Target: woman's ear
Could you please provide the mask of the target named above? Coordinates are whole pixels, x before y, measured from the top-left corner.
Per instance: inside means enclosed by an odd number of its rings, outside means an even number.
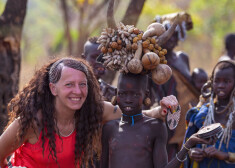
[[[52,94],[55,96],[57,95],[57,90],[55,84],[51,83],[49,83],[49,86]]]

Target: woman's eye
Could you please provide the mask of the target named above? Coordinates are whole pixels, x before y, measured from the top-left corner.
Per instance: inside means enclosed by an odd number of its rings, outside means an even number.
[[[80,86],[84,88],[85,87],[87,86],[87,83],[81,83]]]
[[[65,86],[69,87],[73,85],[71,83],[67,83]]]

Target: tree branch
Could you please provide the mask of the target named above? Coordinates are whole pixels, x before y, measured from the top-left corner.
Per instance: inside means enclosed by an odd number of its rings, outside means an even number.
[[[94,18],[96,16],[98,15],[95,15],[99,13],[101,9],[103,9],[106,4],[107,4],[109,0],[103,0],[102,2],[93,9],[93,13],[92,11],[88,17],[88,20],[90,20]]]

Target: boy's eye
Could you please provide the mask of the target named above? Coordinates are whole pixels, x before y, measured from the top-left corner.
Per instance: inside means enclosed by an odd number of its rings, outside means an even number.
[[[121,92],[118,92],[119,97],[120,96],[123,96],[125,94]]]
[[[134,94],[135,97],[139,97],[141,95],[137,93]]]

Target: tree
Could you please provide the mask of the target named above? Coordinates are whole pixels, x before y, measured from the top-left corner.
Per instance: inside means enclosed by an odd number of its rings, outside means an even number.
[[[0,134],[2,133],[3,129],[7,122],[7,105],[10,100],[18,91],[20,67],[21,61],[20,44],[24,20],[26,13],[27,0],[21,0],[21,3],[17,0],[8,0],[6,3],[5,9],[0,17],[0,89]]]
[[[65,39],[67,40],[69,53],[67,54],[76,53],[76,56],[80,56],[83,51],[83,48],[84,44],[90,35],[98,29],[100,29],[101,25],[107,20],[106,15],[99,15],[99,14],[102,10],[103,14],[105,9],[106,9],[107,5],[111,0],[102,0],[99,4],[96,0],[96,3],[90,0],[73,0],[73,4],[77,7],[78,15],[79,15],[78,20],[78,28],[77,28],[79,36],[78,37],[76,47],[77,50],[75,52],[71,51],[72,46],[74,46],[71,39],[69,25],[68,12],[67,5],[65,0],[61,0],[62,11],[64,15],[65,33]],[[137,24],[138,20],[139,17],[142,11],[145,1],[146,0],[130,0],[128,7],[122,20],[121,20],[124,24],[135,25]],[[109,71],[104,78],[105,81],[111,84],[115,76],[115,72],[113,72]],[[117,9],[120,0],[116,0],[115,3],[115,9],[113,10]]]
[[[109,0],[95,1],[95,2],[91,0],[71,0],[73,1],[73,5],[77,8],[78,18],[78,25],[77,29],[79,36],[77,40],[76,48],[75,52],[77,56],[80,56],[83,51],[83,46],[89,36],[98,29],[100,29],[101,25],[105,23],[106,19],[106,15],[104,15],[98,14],[105,11],[107,7]],[[137,23],[145,2],[145,0],[130,0],[128,7],[124,16],[122,20],[123,23],[126,24],[136,25]],[[71,37],[69,37],[69,33],[70,33],[69,27],[68,6],[65,0],[61,0],[62,12],[64,15],[65,33],[65,37],[69,45],[68,46],[68,51],[70,51],[72,47],[71,41]],[[116,0],[115,3],[115,8],[116,10],[120,2],[120,0]]]

